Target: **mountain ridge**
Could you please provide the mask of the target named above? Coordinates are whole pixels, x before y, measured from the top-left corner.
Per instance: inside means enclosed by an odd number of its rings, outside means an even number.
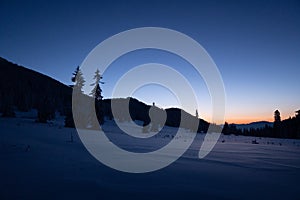
[[[18,110],[25,111],[32,108],[36,108],[37,109],[45,105],[54,107],[63,113],[66,106],[70,106],[70,101],[72,93],[72,89],[68,86],[51,77],[41,73],[13,63],[5,59],[0,57],[0,71],[2,75],[0,82],[0,110],[6,109],[3,107],[12,106],[16,106]]]
[[[19,110],[26,111],[33,108],[36,109],[40,109],[45,110],[42,112],[53,112],[53,110],[58,110],[61,114],[66,115],[71,112],[72,92],[72,87],[66,85],[51,77],[11,62],[5,59],[0,57],[0,72],[5,75],[0,81],[0,112],[3,111],[9,107],[15,107]],[[146,124],[150,124],[150,119],[149,115],[151,106],[131,97],[126,98],[103,99],[103,103],[104,115],[110,118],[116,117],[126,121],[130,119],[123,119],[124,106],[129,105],[129,109],[130,115],[133,120],[142,120]],[[203,131],[207,130],[209,123],[202,119],[199,119],[180,108],[172,108],[162,109],[155,107],[155,111],[162,112],[159,110],[164,110],[166,114],[166,125],[176,127],[183,126],[187,127],[189,126],[188,122],[181,124],[181,117],[188,119],[189,123],[199,123],[198,129],[194,131]],[[116,105],[120,104],[118,111],[117,116],[112,116],[111,105],[113,101]]]

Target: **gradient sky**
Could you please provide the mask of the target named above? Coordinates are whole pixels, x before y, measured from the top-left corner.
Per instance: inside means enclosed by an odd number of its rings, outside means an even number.
[[[300,109],[300,5],[300,1],[168,1],[37,1],[6,1],[0,0],[0,56],[16,63],[48,75],[66,84],[71,84],[70,77],[76,66],[81,64],[89,52],[102,41],[115,34],[132,28],[152,26],[170,28],[186,34],[196,40],[206,49],[217,65],[222,75],[226,91],[227,100],[226,107],[226,120],[230,122],[246,122],[264,120],[273,121],[273,111],[279,108],[283,119],[294,115],[294,111]],[[133,66],[149,62],[159,62],[173,67],[186,76],[197,91],[200,117],[210,120],[210,98],[204,83],[201,78],[194,74],[188,63],[174,55],[163,52],[149,50],[141,52],[137,51],[124,56],[116,61],[104,75],[103,93],[105,98],[109,98],[114,84],[120,76]],[[169,91],[154,85],[141,88],[133,95],[146,103],[156,102],[161,107],[177,106],[176,98]],[[194,114],[196,108],[190,108],[186,105],[185,109]]]

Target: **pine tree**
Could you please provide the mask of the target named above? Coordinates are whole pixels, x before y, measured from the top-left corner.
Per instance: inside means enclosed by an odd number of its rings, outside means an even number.
[[[73,73],[73,77],[72,75],[71,81],[75,84],[72,86],[74,91],[75,92],[78,94],[83,94],[82,88],[83,88],[85,81],[83,77],[83,75],[81,71],[79,66],[78,65],[76,69]],[[75,127],[73,116],[72,109],[70,106],[65,112],[66,112],[65,123],[65,127]],[[80,95],[79,97],[81,97]]]
[[[95,100],[99,101],[103,99],[102,92],[102,88],[101,90],[100,84],[103,84],[103,82],[101,82],[102,77],[99,70],[97,69],[95,73],[94,78],[92,78],[96,81],[90,86],[94,86],[94,87],[91,92],[90,95],[92,95],[93,98],[95,98]]]
[[[100,84],[104,84],[104,82],[101,82],[102,77],[103,78],[98,69],[97,69],[95,73],[94,78],[92,78],[96,81],[90,86],[94,86],[90,94],[95,100],[95,105],[96,115],[99,123],[102,124],[104,123],[104,117],[102,105],[102,101],[103,97],[102,94],[102,90],[100,86]],[[95,126],[94,124],[93,126]]]
[[[277,110],[274,112],[274,122],[281,122],[280,112]]]
[[[280,113],[277,109],[274,113],[274,122],[273,126],[274,134],[275,137],[281,137],[281,120]]]
[[[72,75],[71,81],[74,83],[76,82],[76,77],[78,73],[80,70],[79,66],[78,65],[76,69],[73,73],[73,77]]]
[[[73,88],[76,92],[80,92],[82,95],[83,93],[82,89],[85,83],[85,81],[83,77],[83,74],[80,69],[79,66],[78,66],[73,74],[73,76],[71,80],[73,80],[71,81],[75,83],[75,86],[74,84]]]

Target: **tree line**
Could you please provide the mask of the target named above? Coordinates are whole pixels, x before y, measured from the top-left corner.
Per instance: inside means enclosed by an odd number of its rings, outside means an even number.
[[[295,116],[289,118],[284,120],[281,120],[280,112],[279,110],[275,110],[274,115],[274,121],[273,126],[267,125],[261,128],[250,128],[239,129],[233,124],[229,124],[225,122],[222,133],[226,135],[230,134],[239,135],[249,136],[264,137],[285,138],[298,139],[300,138],[300,110],[295,111]]]

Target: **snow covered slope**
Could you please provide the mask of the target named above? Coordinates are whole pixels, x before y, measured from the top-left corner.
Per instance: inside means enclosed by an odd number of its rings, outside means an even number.
[[[198,134],[190,149],[176,162],[161,170],[144,174],[132,174],[120,172],[110,168],[100,163],[89,154],[79,139],[75,129],[66,128],[62,127],[61,119],[48,124],[35,124],[34,119],[22,118],[14,118],[10,119],[0,118],[0,199],[147,199],[300,199],[299,185],[300,177],[300,141],[296,140],[246,137],[242,136],[222,136],[212,152],[204,159],[197,159],[199,148],[205,135]],[[111,140],[125,149],[138,152],[152,151],[168,143],[172,138],[174,128],[166,127],[161,134],[149,138],[147,142],[142,142],[142,139],[130,141],[129,137],[118,129],[112,121],[107,121],[103,128]]]

